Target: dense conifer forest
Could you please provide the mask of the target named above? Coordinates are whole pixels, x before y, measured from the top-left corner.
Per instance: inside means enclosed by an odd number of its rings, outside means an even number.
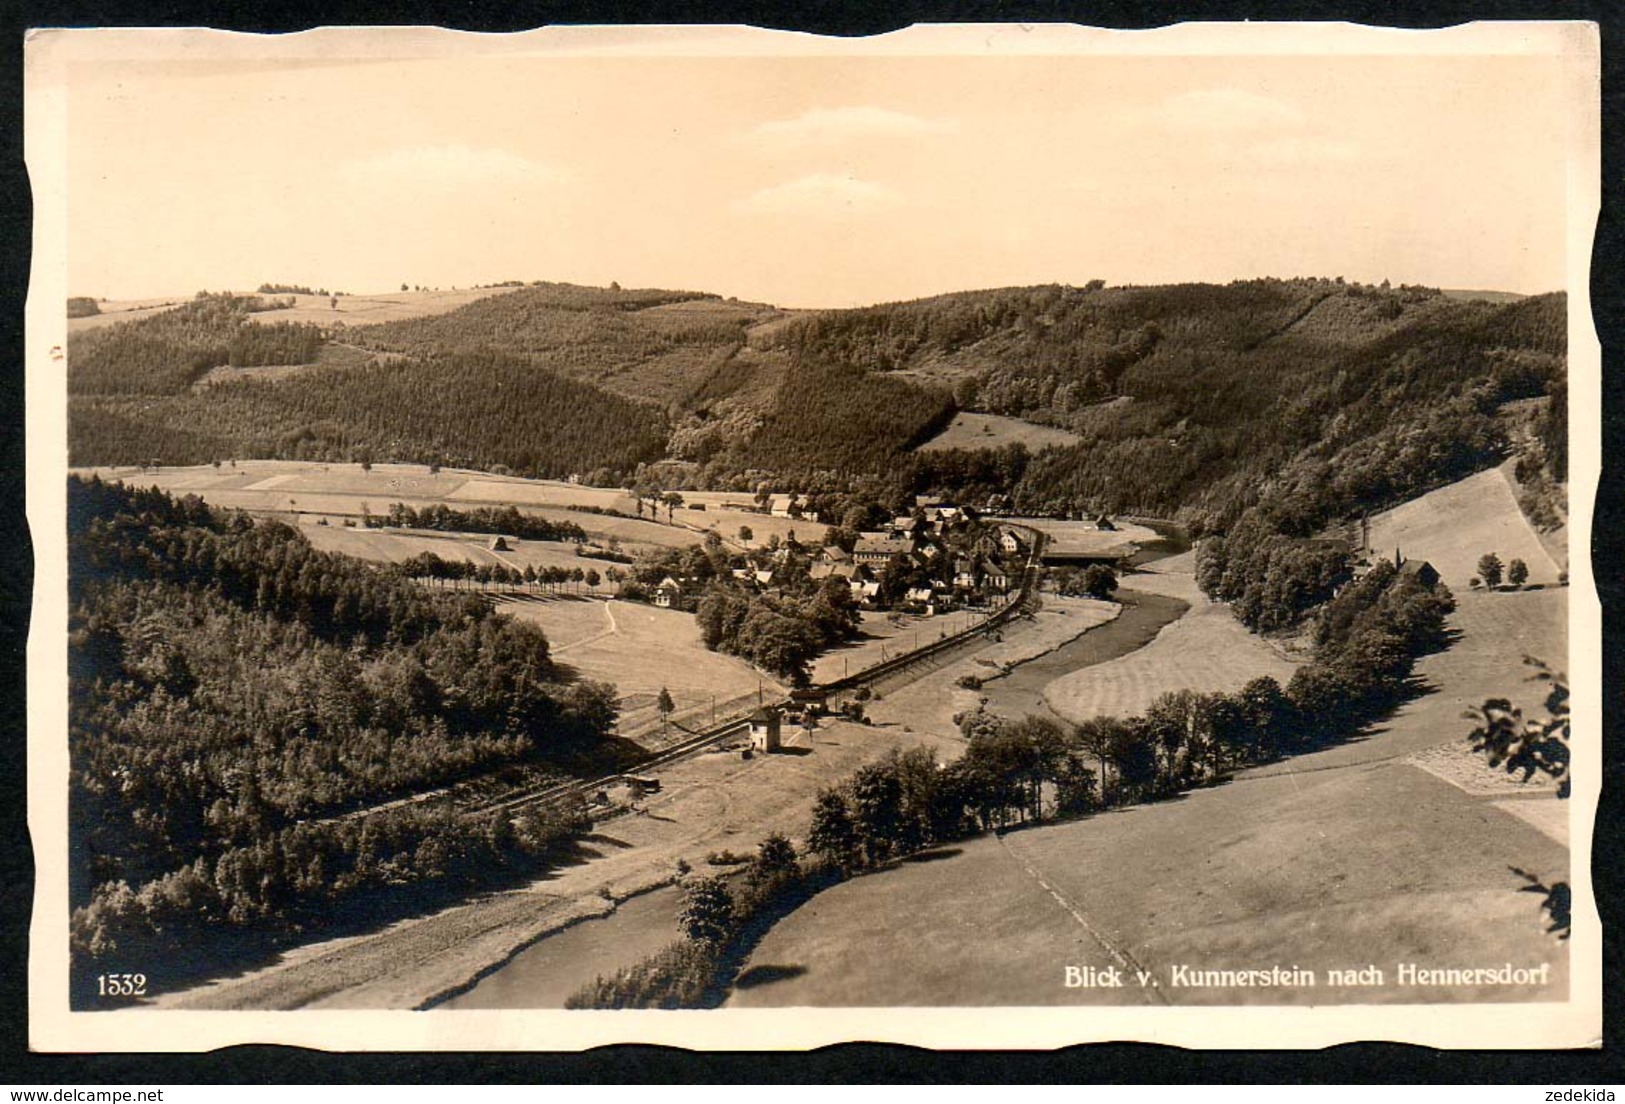
[[[533,863],[574,829],[548,821],[516,834],[511,824],[464,818],[437,806],[350,817],[343,815],[516,763],[552,766],[589,756],[615,723],[613,687],[565,679],[552,664],[541,632],[493,613],[482,596],[426,590],[399,571],[313,550],[295,529],[211,509],[198,500],[76,479],[70,481],[70,805],[76,945],[83,954],[106,955],[121,940],[162,939],[173,925],[277,926],[373,887],[484,877],[513,863]]]
[[[277,323],[262,325],[250,324],[249,315],[275,309],[286,304],[258,297],[203,293],[190,302],[148,318],[74,333],[69,338],[69,390],[74,395],[171,395],[181,393],[212,369],[227,365],[241,367],[302,364],[313,361],[323,338],[321,328],[310,324]]]
[[[287,458],[335,462],[380,459],[492,469],[500,465],[520,475],[555,478],[592,473],[607,481],[661,455],[667,432],[662,412],[501,354],[469,353],[306,369],[290,379],[233,379],[198,391],[139,401],[84,398],[69,402],[71,461],[81,465],[142,462],[153,459],[175,464],[198,464],[226,458]]]

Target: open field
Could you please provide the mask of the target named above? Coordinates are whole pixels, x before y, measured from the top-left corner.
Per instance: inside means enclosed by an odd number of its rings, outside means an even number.
[[[71,333],[108,326],[119,322],[139,320],[183,304],[191,296],[128,300],[110,300],[98,302],[100,314],[67,319],[67,331]]]
[[[1498,468],[1481,472],[1371,518],[1369,543],[1373,555],[1391,557],[1397,547],[1405,557],[1429,560],[1440,573],[1447,586],[1460,595],[1477,572],[1477,562],[1484,553],[1495,552],[1506,566],[1516,557],[1526,561],[1530,584],[1555,584],[1560,570],[1518,508],[1515,494],[1505,472]]]
[[[919,446],[919,450],[974,449],[991,449],[1020,443],[1034,453],[1045,448],[1079,443],[1083,439],[1068,431],[998,415],[962,412],[955,415],[950,424],[933,438]]]
[[[574,543],[508,539],[509,551],[493,551],[488,548],[489,535],[438,533],[421,530],[367,529],[328,525],[324,527],[307,521],[300,528],[314,547],[377,562],[400,563],[427,552],[447,561],[498,564],[523,570],[527,566],[561,566],[567,568],[597,569],[601,575],[612,563],[576,555]],[[583,593],[592,593],[590,589],[583,586]],[[608,585],[600,582],[600,591]]]
[[[1492,697],[1507,697],[1527,711],[1538,710],[1544,697],[1543,684],[1527,681],[1529,670],[1521,661],[1526,654],[1545,660],[1559,671],[1567,671],[1567,587],[1536,591],[1457,593],[1458,608],[1448,621],[1461,635],[1447,650],[1420,658],[1414,674],[1428,692],[1402,706],[1387,723],[1374,726],[1368,737],[1316,754],[1314,761],[1329,766],[1361,764],[1443,747],[1429,762],[1438,763],[1438,754],[1483,765],[1465,750],[1465,737],[1473,722],[1462,719],[1462,713]],[[1295,772],[1303,760],[1297,759],[1257,769],[1254,773]]]
[[[995,521],[1012,521],[1044,533],[1050,539],[1044,551],[1046,556],[1088,555],[1119,551],[1132,552],[1134,544],[1158,540],[1158,534],[1150,528],[1125,521],[1117,521],[1115,530],[1099,530],[1092,521],[1080,521],[1022,517],[1008,518],[991,518]]]
[[[351,326],[421,317],[449,312],[476,300],[515,290],[511,288],[486,288],[441,291],[401,292],[340,296],[337,311],[331,307],[329,296],[293,295],[293,308],[256,313],[251,319],[266,322],[314,322],[329,326],[340,322]],[[191,295],[138,300],[111,300],[99,303],[102,314],[69,320],[69,332],[145,317],[191,300]],[[286,294],[266,293],[265,298],[289,298]],[[258,294],[249,290],[236,294]]]
[[[1128,716],[1143,713],[1161,693],[1186,689],[1206,692],[1239,690],[1251,678],[1268,675],[1285,685],[1296,667],[1234,619],[1228,608],[1205,598],[1189,574],[1164,570],[1124,576],[1122,586],[1177,598],[1192,606],[1182,617],[1163,628],[1153,641],[1129,655],[1064,675],[1049,684],[1043,695],[1053,712],[1075,723],[1096,716]]]
[[[630,736],[643,735],[661,723],[655,704],[661,687],[667,688],[677,707],[670,720],[693,727],[709,724],[713,701],[720,715],[754,704],[758,687],[770,699],[784,695],[786,688],[738,658],[706,650],[692,614],[629,602],[541,598],[537,600],[502,600],[497,608],[519,619],[538,625],[552,640],[559,633],[552,655],[585,677],[615,684],[623,711],[618,731]]]
[[[381,515],[395,501],[417,508],[439,503],[466,510],[478,506],[515,505],[536,516],[578,524],[591,536],[654,547],[684,547],[699,543],[702,534],[691,528],[643,519],[595,514],[566,508],[570,505],[599,505],[633,512],[632,500],[619,490],[587,488],[563,482],[530,480],[448,469],[432,475],[424,465],[380,463],[364,472],[359,464],[325,464],[313,462],[237,460],[235,465],[151,469],[145,472],[133,467],[84,469],[80,472],[139,486],[155,486],[174,494],[197,494],[210,504],[262,513],[294,514],[313,522],[321,516],[335,524],[344,518],[359,518],[365,509]],[[674,516],[683,523],[685,511],[679,509]]]
[[[1524,1000],[1561,996],[1567,985],[1566,946],[1543,934],[1535,899],[1508,868],[1515,865],[1551,880],[1567,876],[1567,807],[1541,788],[1513,788],[1465,749],[1463,709],[1497,693],[1538,709],[1539,685],[1521,683],[1521,655],[1564,655],[1565,591],[1462,594],[1452,624],[1462,634],[1450,649],[1421,659],[1416,674],[1428,691],[1349,743],[1241,773],[1233,782],[1168,801],[959,845],[948,858],[868,876],[826,892],[779,924],[759,945],[748,966],[774,965],[785,980],[738,990],[734,1005],[1051,1004],[1122,1001],[1230,1003]],[[1550,987],[1399,988],[1393,985],[1399,961],[1438,966],[1552,965]],[[1262,968],[1276,963],[1322,971],[1320,989],[1168,989],[1171,968]],[[1159,993],[1063,988],[1064,965],[1120,966],[1125,958],[1154,971],[1164,983]],[[1324,970],[1369,965],[1387,971],[1383,988],[1326,988]]]
[[[1566,948],[1542,933],[1536,906],[1507,868],[1509,862],[1549,872],[1566,870],[1565,850],[1522,822],[1411,767],[1397,765],[1240,782],[1159,805],[1134,807],[1082,821],[975,840],[945,849],[946,857],[867,876],[827,891],[777,925],[759,945],[746,968],[777,965],[786,980],[736,991],[730,1006],[1174,1003],[1353,1003],[1551,999],[1567,991]],[[1552,965],[1550,987],[1401,987],[1393,983],[1401,961],[1434,966]],[[1172,967],[1182,964],[1197,969],[1300,967],[1318,972],[1317,988],[1173,988]],[[1065,965],[1124,968],[1125,961],[1153,972],[1158,988],[1065,989]],[[1387,985],[1370,988],[1331,987],[1324,971],[1369,965],[1385,970]]]

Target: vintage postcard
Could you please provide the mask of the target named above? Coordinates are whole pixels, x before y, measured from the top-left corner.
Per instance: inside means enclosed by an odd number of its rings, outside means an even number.
[[[1196,1047],[1313,1047],[1371,1038],[1479,1048],[1589,1047],[1601,1040],[1601,936],[1587,869],[1600,775],[1600,616],[1587,549],[1599,462],[1600,367],[1586,287],[1600,186],[1598,29],[1587,23],[1482,23],[1423,33],[1341,25],[1188,25],[1131,34],[1071,26],[924,26],[860,41],[732,28],[558,28],[505,37],[416,28],[336,28],[272,38],[198,30],[36,30],[27,43],[26,139],[37,225],[27,333],[28,503],[37,567],[29,688],[29,821],[39,874],[30,955],[31,1045],[42,1051],[195,1050],[255,1041],[338,1049],[575,1049],[624,1041],[749,1050],[870,1040],[977,1049],[1131,1039]]]

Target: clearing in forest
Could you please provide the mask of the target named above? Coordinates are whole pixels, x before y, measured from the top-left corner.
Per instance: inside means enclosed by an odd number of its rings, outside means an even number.
[[[1078,444],[1082,438],[1068,431],[999,415],[961,411],[957,413],[947,427],[919,447],[921,451],[956,449],[992,449],[1019,443],[1034,453],[1046,448]]]

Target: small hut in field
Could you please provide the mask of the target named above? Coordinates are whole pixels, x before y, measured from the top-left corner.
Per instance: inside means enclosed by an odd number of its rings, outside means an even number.
[[[504,536],[499,535],[491,538],[487,546],[487,550],[495,552],[506,552],[511,550]]]
[[[778,710],[768,707],[760,707],[748,717],[750,745],[753,750],[763,752],[776,752],[782,747],[781,732],[781,718]]]

